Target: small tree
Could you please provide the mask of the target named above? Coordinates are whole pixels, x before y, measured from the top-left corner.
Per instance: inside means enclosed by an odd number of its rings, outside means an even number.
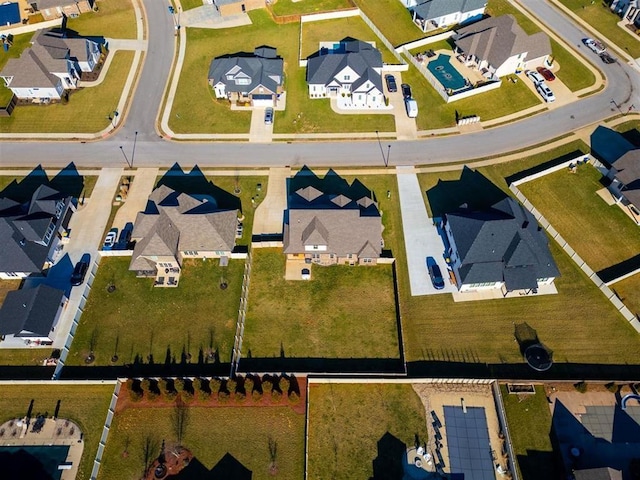
[[[221,390],[220,390],[218,394],[218,401],[222,403],[224,403],[228,402],[229,398],[229,394],[227,391]]]
[[[588,389],[588,387],[587,383],[583,381],[580,381],[574,384],[574,388],[579,392],[582,393],[586,393]]]
[[[169,389],[168,381],[164,378],[160,378],[157,383],[159,392],[163,397],[166,396]]]
[[[226,389],[229,394],[232,395],[236,392],[236,388],[237,384],[236,380],[229,378],[226,382]]]
[[[129,394],[129,397],[132,401],[136,402],[141,400],[143,396],[143,393],[139,386],[139,382],[133,379],[128,379],[126,383]]]
[[[248,375],[245,379],[244,385],[244,389],[247,396],[253,395],[252,394],[254,387],[254,381],[252,377]]]
[[[256,403],[261,401],[263,396],[262,392],[256,389],[256,390],[253,391],[252,396],[253,401],[256,402]]]
[[[234,397],[236,402],[239,403],[244,403],[246,400],[246,395],[245,393],[241,391],[237,391]]]
[[[609,392],[613,393],[616,393],[618,390],[618,385],[614,382],[610,382],[606,384],[605,383],[605,387]]]
[[[289,391],[290,383],[289,378],[284,375],[282,375],[279,380],[279,388],[283,395],[288,395]]]
[[[281,401],[282,397],[282,393],[279,391],[275,389],[274,388],[271,392],[271,399],[273,403],[278,403]]]
[[[215,398],[220,390],[221,384],[221,383],[220,379],[213,377],[209,382],[209,387],[212,394],[213,394]]]
[[[291,391],[288,397],[290,403],[294,404],[294,405],[299,403],[300,399],[299,395],[295,391]]]
[[[184,379],[180,378],[175,378],[173,384],[174,382],[174,388],[176,392],[180,393],[184,391],[185,383]]]
[[[265,376],[265,378],[262,383],[262,390],[265,395],[267,395],[271,394],[273,388],[273,384],[271,380]]]

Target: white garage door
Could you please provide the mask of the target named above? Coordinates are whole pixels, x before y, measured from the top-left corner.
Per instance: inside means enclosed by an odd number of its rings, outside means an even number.
[[[273,99],[271,95],[253,95],[253,106],[258,107],[272,107],[273,105]]]

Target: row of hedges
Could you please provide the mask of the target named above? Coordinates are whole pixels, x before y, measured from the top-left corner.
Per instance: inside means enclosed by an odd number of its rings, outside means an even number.
[[[184,403],[199,402],[218,402],[222,403],[233,401],[240,403],[248,401],[255,403],[261,403],[266,401],[272,403],[280,403],[285,399],[294,404],[299,402],[300,394],[298,383],[294,375],[268,375],[261,376],[249,375],[230,378],[193,378],[128,379],[126,383],[130,399],[135,402],[145,399],[151,401],[165,401],[172,402],[180,398]]]

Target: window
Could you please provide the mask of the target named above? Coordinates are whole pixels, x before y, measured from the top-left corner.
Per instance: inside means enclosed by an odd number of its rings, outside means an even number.
[[[56,202],[56,218],[59,219],[64,209],[65,202],[63,200]]]
[[[320,254],[316,253],[315,253],[311,255],[314,260],[319,260],[320,258]]]
[[[352,255],[351,253],[347,255],[348,260],[349,259],[352,259],[353,257],[353,253]]]
[[[251,79],[245,78],[236,78],[235,81],[236,85],[248,85],[251,83]]]
[[[318,250],[319,246],[318,248],[318,245],[313,245],[313,249],[316,250]]]
[[[344,81],[349,81],[350,79],[350,75],[344,75]]]
[[[366,264],[370,264],[372,263],[372,259],[370,258],[366,258],[362,259],[362,262]]]
[[[44,241],[46,245],[48,245],[55,230],[55,225],[52,221],[47,228],[47,229],[44,236]]]

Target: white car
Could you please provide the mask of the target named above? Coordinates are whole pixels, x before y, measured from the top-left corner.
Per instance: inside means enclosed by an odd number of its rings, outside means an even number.
[[[550,103],[555,101],[555,97],[551,89],[543,82],[536,85],[536,89],[545,102]]]
[[[103,250],[112,250],[116,242],[118,233],[118,229],[117,228],[113,228],[107,233],[103,246]]]
[[[599,55],[605,52],[606,50],[605,46],[600,42],[591,38],[585,38],[584,40],[583,38],[583,43],[591,50],[595,53]]]
[[[534,85],[538,85],[539,84],[544,83],[544,79],[541,74],[540,74],[536,71],[531,70],[527,70],[525,73],[528,78],[532,81]]]

